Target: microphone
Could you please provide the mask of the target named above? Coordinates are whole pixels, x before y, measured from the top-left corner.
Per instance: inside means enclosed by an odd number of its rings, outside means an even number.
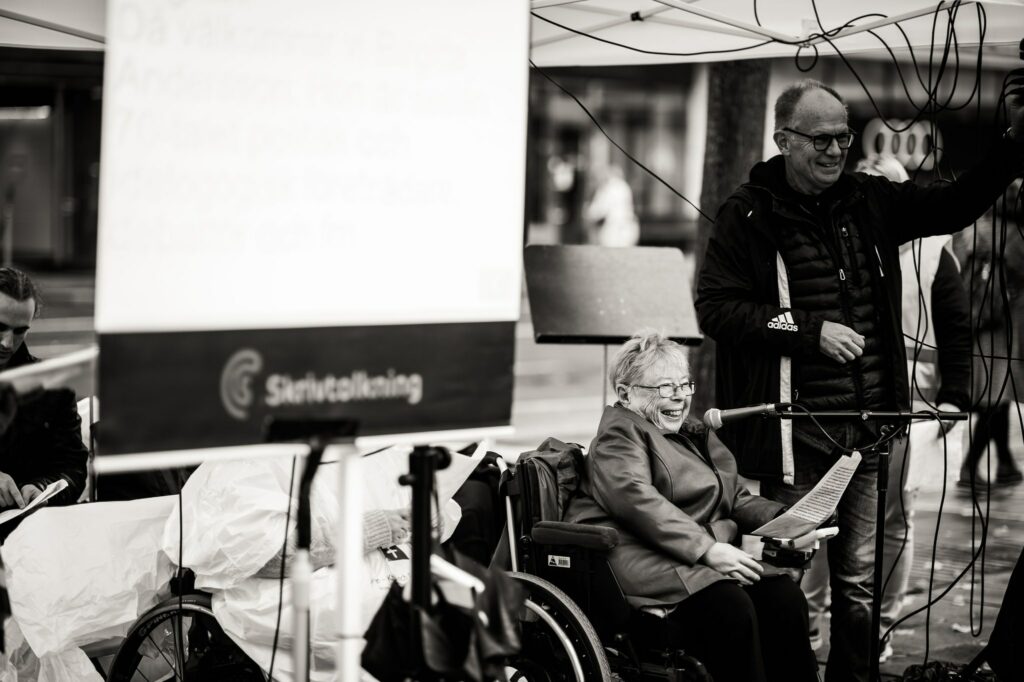
[[[778,413],[781,404],[768,403],[754,406],[721,410],[716,408],[713,408],[706,411],[703,418],[704,425],[712,430],[716,430],[720,428],[726,423],[752,416],[761,416]]]

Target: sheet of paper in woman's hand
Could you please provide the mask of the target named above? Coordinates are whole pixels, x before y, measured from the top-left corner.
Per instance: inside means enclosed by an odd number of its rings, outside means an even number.
[[[830,517],[835,510],[841,497],[861,460],[860,452],[855,451],[850,455],[841,457],[822,478],[815,487],[783,514],[752,532],[753,535],[785,539],[797,538],[813,530]]]

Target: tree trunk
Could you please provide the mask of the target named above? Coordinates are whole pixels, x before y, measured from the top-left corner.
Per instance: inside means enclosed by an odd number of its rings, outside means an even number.
[[[709,65],[707,133],[700,205],[704,213],[714,217],[724,200],[747,179],[750,168],[762,157],[766,100],[771,63],[766,60],[741,60],[730,62],[716,62]],[[716,405],[715,384],[715,343],[706,336],[703,343],[691,351],[691,377],[699,385],[690,413],[700,416],[707,408]],[[699,220],[695,256],[695,272],[699,277],[709,236],[714,225],[702,216]],[[693,289],[696,293],[696,280]]]

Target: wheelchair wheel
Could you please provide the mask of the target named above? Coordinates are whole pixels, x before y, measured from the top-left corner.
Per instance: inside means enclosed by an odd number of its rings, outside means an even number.
[[[237,647],[217,624],[212,611],[210,595],[201,594],[187,594],[181,598],[172,597],[147,612],[132,626],[117,653],[107,674],[107,682],[150,682],[188,679],[195,682],[264,682],[266,677],[260,668]]]
[[[522,645],[520,653],[507,662],[506,672],[510,682],[561,682],[566,681],[583,682],[611,680],[611,673],[603,647],[591,623],[575,603],[562,591],[547,581],[529,574],[515,572],[508,574],[527,590],[527,601],[520,618]]]

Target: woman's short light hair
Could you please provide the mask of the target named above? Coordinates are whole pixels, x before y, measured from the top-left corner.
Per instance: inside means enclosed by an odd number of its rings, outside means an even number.
[[[643,381],[643,375],[655,364],[662,359],[678,362],[686,374],[689,370],[687,355],[684,348],[658,331],[646,329],[634,334],[618,351],[609,370],[609,379],[614,390],[619,384],[632,385]]]
[[[859,161],[855,168],[855,172],[862,172],[867,174],[885,177],[890,180],[896,182],[904,182],[910,179],[904,167],[894,156],[887,154],[879,154],[870,156]]]

